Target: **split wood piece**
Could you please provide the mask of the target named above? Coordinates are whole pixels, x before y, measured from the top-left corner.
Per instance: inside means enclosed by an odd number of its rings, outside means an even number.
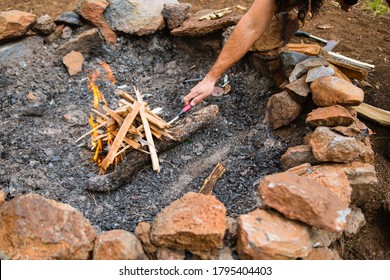
[[[152,164],[153,171],[160,172],[159,160],[157,155],[157,151],[156,151],[153,138],[146,115],[145,108],[145,104],[147,104],[143,102],[142,97],[139,91],[134,87],[138,101],[141,105],[139,111],[144,129],[145,134],[148,144],[149,142],[148,147],[150,153]]]
[[[130,182],[135,174],[151,163],[151,160],[149,155],[131,149],[120,164],[116,166],[115,170],[113,172],[103,175],[99,175],[89,178],[87,183],[86,190],[104,192],[115,190]],[[167,139],[164,138],[160,141],[156,143],[156,149],[161,153],[169,150],[178,145],[197,131],[202,128],[208,125],[216,119],[218,112],[218,106],[214,105],[210,105],[196,112],[192,113],[180,121],[170,130],[175,140]]]
[[[343,73],[349,78],[351,79],[364,80],[368,75],[369,70],[353,65],[349,64],[342,60],[331,57],[325,57],[329,63],[330,63],[334,65]]]
[[[365,103],[363,103],[358,106],[354,107],[358,113],[385,126],[390,126],[390,111],[387,111],[373,106]]]
[[[334,65],[330,63],[329,62],[329,66],[333,68],[335,74],[333,75],[340,78],[350,83],[352,83],[350,79],[337,67]]]
[[[222,163],[220,163],[222,162],[218,163],[212,172],[204,182],[201,188],[200,189],[199,193],[207,195],[211,195],[214,188],[218,180],[223,176],[226,171],[226,169]]]
[[[118,150],[123,141],[124,140],[129,129],[136,117],[140,110],[141,104],[135,101],[132,112],[127,116],[118,132],[118,133],[111,147],[109,152],[102,162],[101,165],[100,169],[100,173],[103,174],[114,160]]]
[[[374,65],[360,61],[356,59],[353,59],[349,57],[333,52],[329,51],[329,52],[324,53],[327,54],[334,59],[341,61],[343,61],[349,65],[352,65],[357,67],[367,69],[365,70],[372,71],[375,67],[375,65]]]
[[[108,121],[103,121],[105,122],[101,123],[89,131],[78,138],[75,142],[76,143],[80,141],[84,138],[92,133],[97,130],[103,127],[104,126],[105,126],[110,122]]]
[[[139,150],[141,150],[141,144],[135,141],[134,140],[127,137],[125,137],[123,141],[133,148]],[[112,131],[111,133],[116,137],[118,133],[117,131]]]
[[[162,129],[169,127],[169,124],[155,115],[149,110],[149,112],[145,109],[146,112],[145,113],[147,120],[151,123],[157,126]],[[125,100],[122,99],[118,101],[122,104],[127,105],[130,107],[131,107],[134,105],[129,102]]]
[[[320,45],[316,44],[302,44],[304,43],[297,44],[293,43],[289,43],[286,47],[287,47],[288,51],[298,52],[306,55],[313,56],[318,56],[322,51],[322,49]]]
[[[120,96],[121,96],[126,99],[132,103],[134,103],[135,99],[135,98],[131,96],[131,95],[127,93],[122,90],[118,89],[117,89],[113,92],[116,94]],[[170,126],[167,122],[157,115],[151,110],[147,107],[145,109],[148,114],[152,115],[155,119],[159,121],[159,123],[165,124],[165,127],[170,127]]]

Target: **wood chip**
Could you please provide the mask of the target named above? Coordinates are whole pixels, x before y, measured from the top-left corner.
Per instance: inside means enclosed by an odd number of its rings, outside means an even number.
[[[222,162],[218,163],[214,169],[208,177],[204,182],[199,192],[200,193],[207,195],[211,195],[214,188],[217,182],[223,175],[226,171],[226,169],[222,163],[220,163]]]

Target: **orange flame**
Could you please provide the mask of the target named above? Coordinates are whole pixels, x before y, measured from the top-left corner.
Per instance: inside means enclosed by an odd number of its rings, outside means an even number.
[[[102,68],[104,68],[107,72],[107,80],[113,82],[111,83],[116,84],[116,79],[111,68],[106,62],[103,62],[100,64]]]

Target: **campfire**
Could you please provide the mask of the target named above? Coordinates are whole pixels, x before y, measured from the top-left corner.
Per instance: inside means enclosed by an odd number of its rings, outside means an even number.
[[[171,126],[156,114],[157,110],[151,110],[143,100],[140,92],[134,85],[135,99],[131,94],[117,88],[114,93],[119,97],[118,106],[114,109],[110,108],[104,96],[100,91],[95,82],[101,72],[95,71],[90,74],[88,78],[89,82],[89,89],[94,94],[93,107],[90,114],[89,123],[92,129],[75,141],[77,142],[90,135],[94,152],[93,161],[96,162],[100,169],[100,174],[104,174],[110,167],[114,168],[124,157],[129,150],[134,149],[143,153],[150,154],[153,171],[160,172],[159,162],[155,146],[153,137],[160,139],[164,136],[172,140],[173,138],[167,129]],[[107,71],[107,80],[115,84],[116,80],[111,69],[107,63],[104,62],[100,64]]]

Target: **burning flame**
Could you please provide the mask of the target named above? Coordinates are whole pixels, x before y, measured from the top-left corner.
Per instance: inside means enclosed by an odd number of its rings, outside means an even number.
[[[116,78],[114,77],[113,72],[109,65],[105,62],[100,63],[101,67],[105,69],[107,73],[107,80],[110,81],[114,84],[116,84]]]

